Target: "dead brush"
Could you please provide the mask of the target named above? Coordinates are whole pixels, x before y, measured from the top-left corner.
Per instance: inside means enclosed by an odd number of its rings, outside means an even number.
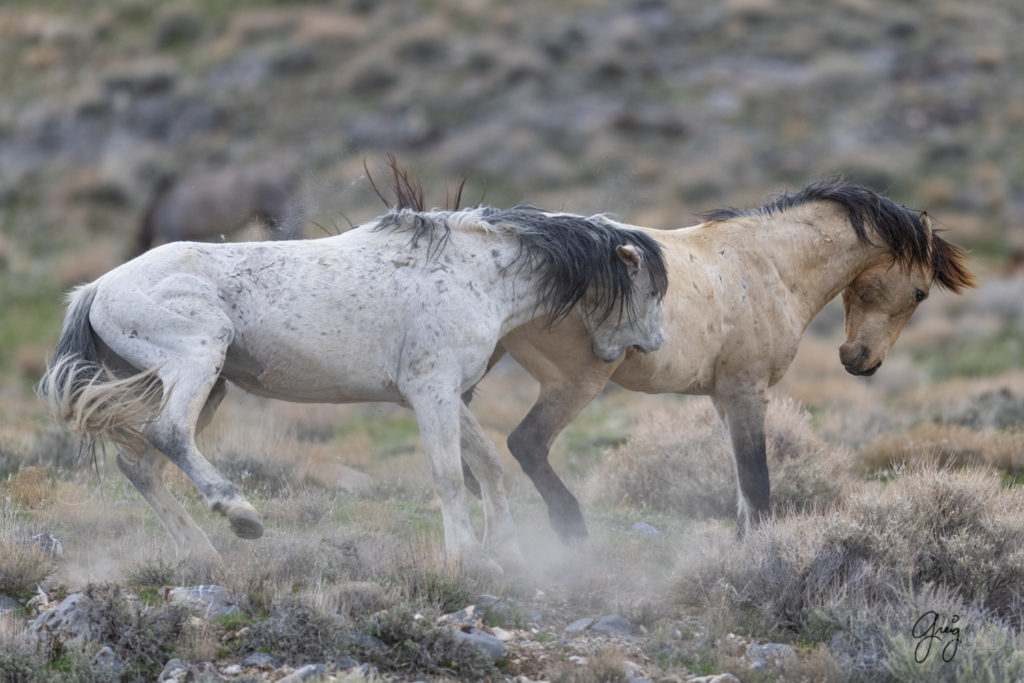
[[[280,658],[284,662],[297,667],[310,663],[329,661],[332,657],[345,651],[346,634],[350,629],[345,620],[336,615],[329,615],[314,609],[295,599],[285,599],[272,606],[269,615],[264,619],[254,622],[234,646],[242,656],[259,651],[268,652]]]
[[[7,485],[7,491],[13,503],[27,509],[37,509],[45,506],[52,502],[55,485],[54,479],[46,468],[38,466],[31,466],[20,469],[12,475]]]
[[[419,678],[423,674],[451,676],[458,680],[491,681],[504,680],[503,676],[486,654],[474,645],[458,640],[450,629],[433,625],[430,620],[419,618],[406,608],[398,608],[393,610],[378,612],[364,619],[360,631],[382,642],[386,649],[371,648],[358,653],[367,658],[382,670]]]
[[[627,442],[607,454],[587,485],[588,497],[599,502],[636,506],[691,517],[729,517],[735,514],[737,492],[733,457],[728,433],[709,401],[687,401],[678,408],[657,410],[634,427]],[[836,503],[849,491],[850,456],[845,448],[826,444],[811,429],[808,416],[793,400],[774,398],[769,404],[766,422],[768,459],[772,480],[773,512],[800,511]]]
[[[30,599],[38,586],[52,573],[51,555],[38,545],[0,540],[0,594],[21,600]]]
[[[853,492],[842,506],[827,515],[793,515],[767,523],[738,546],[725,530],[696,539],[679,565],[676,592],[682,602],[702,608],[707,622],[717,628],[767,637],[828,642],[835,652],[861,652],[857,660],[868,681],[886,677],[886,658],[895,635],[913,626],[912,612],[933,598],[933,604],[972,613],[977,627],[997,625],[1014,633],[1020,632],[1024,565],[1024,492],[1004,488],[996,475],[975,470],[961,471],[923,467],[899,471],[884,489],[872,488]]]

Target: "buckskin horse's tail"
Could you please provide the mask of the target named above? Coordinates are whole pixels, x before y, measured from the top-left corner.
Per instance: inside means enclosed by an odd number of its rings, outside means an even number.
[[[118,377],[101,361],[94,332],[89,320],[89,314],[97,289],[96,282],[76,288],[69,296],[69,306],[55,354],[38,386],[38,395],[53,416],[83,439],[83,449],[90,449],[100,440],[108,440],[123,446],[134,453],[140,453],[146,442],[141,429],[161,412],[165,401],[163,387],[155,368],[126,377]]]

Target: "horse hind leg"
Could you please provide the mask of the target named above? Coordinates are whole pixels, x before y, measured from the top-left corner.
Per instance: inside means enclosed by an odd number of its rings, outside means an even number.
[[[117,467],[133,485],[153,510],[164,527],[173,540],[179,557],[208,559],[215,562],[219,556],[206,535],[167,488],[161,477],[161,471],[168,461],[165,457],[154,448],[150,447],[139,454],[130,453],[119,449],[116,459]]]
[[[263,535],[263,527],[259,514],[235,485],[223,476],[205,457],[196,446],[195,435],[212,417],[213,412],[226,391],[223,380],[216,373],[216,364],[204,369],[199,361],[186,364],[166,365],[159,371],[166,386],[174,387],[161,414],[145,430],[146,437],[192,480],[212,509],[228,518],[233,532],[241,538],[253,539]]]
[[[460,437],[464,468],[468,461],[480,484],[485,513],[485,527],[484,542],[495,550],[503,560],[502,565],[523,566],[523,560],[503,481],[503,471],[498,452],[467,407],[462,405],[460,416]]]
[[[178,556],[192,558],[206,558],[216,562],[220,556],[210,542],[207,536],[168,489],[162,479],[161,470],[170,461],[155,448],[151,446],[137,454],[119,448],[116,459],[117,467],[135,487],[153,510],[174,542]],[[221,379],[215,385],[204,405],[197,423],[197,433],[209,424],[214,412],[226,393],[225,381]]]

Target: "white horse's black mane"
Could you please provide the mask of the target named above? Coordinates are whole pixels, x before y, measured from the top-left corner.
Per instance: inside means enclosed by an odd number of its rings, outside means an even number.
[[[456,212],[448,211],[424,212],[406,208],[390,212],[377,219],[375,229],[391,229],[411,232],[410,247],[415,248],[426,238],[428,258],[433,258],[442,251],[450,235],[452,217],[461,214],[518,238],[521,247],[516,259],[505,266],[529,269],[540,277],[541,307],[547,309],[551,324],[563,318],[592,290],[592,297],[587,303],[589,313],[600,320],[606,319],[620,302],[626,315],[633,317],[634,286],[626,266],[616,254],[616,246],[632,246],[640,255],[648,276],[651,290],[663,298],[669,284],[660,244],[646,233],[613,226],[605,222],[569,214],[551,214],[533,206],[519,205],[506,209],[483,207]]]

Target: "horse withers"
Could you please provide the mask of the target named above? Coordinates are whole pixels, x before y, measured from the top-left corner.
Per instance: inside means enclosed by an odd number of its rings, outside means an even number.
[[[769,515],[770,490],[765,438],[766,391],[783,377],[796,353],[799,340],[813,317],[840,292],[845,306],[847,339],[840,348],[840,360],[850,374],[869,375],[876,372],[910,317],[935,284],[955,292],[974,285],[963,250],[945,241],[933,228],[927,215],[905,209],[872,191],[832,177],[812,184],[795,194],[784,194],[756,209],[727,209],[708,212],[699,226],[664,231],[628,226],[651,235],[663,245],[672,289],[665,303],[666,344],[654,354],[628,351],[609,365],[580,345],[585,338],[581,319],[574,315],[552,328],[530,322],[504,336],[491,364],[506,351],[541,383],[539,399],[508,439],[509,449],[544,498],[554,530],[567,542],[588,535],[579,504],[549,464],[547,454],[555,438],[604,387],[608,379],[628,389],[645,392],[709,395],[731,435],[738,483],[738,523],[741,530]]]
[[[236,486],[221,475],[196,447],[196,433],[210,421],[229,381],[257,395],[303,402],[391,401],[414,409],[441,507],[447,557],[457,562],[473,555],[477,544],[464,497],[460,450],[481,484],[486,518],[484,539],[504,562],[516,562],[520,556],[496,450],[459,397],[484,375],[490,354],[502,336],[538,315],[553,323],[583,305],[580,321],[596,357],[615,358],[633,344],[654,351],[664,341],[661,301],[668,285],[660,245],[646,233],[576,216],[516,207],[505,210],[482,208],[452,212],[395,211],[342,234],[317,240],[215,244],[176,242],[152,250],[73,291],[54,359],[40,383],[40,394],[57,417],[88,440],[105,439],[118,445],[117,465],[155,511],[182,554],[217,556],[208,539],[164,485],[159,472],[170,460],[188,475],[213,509],[227,517],[236,536],[255,539],[264,532],[260,516]]]

